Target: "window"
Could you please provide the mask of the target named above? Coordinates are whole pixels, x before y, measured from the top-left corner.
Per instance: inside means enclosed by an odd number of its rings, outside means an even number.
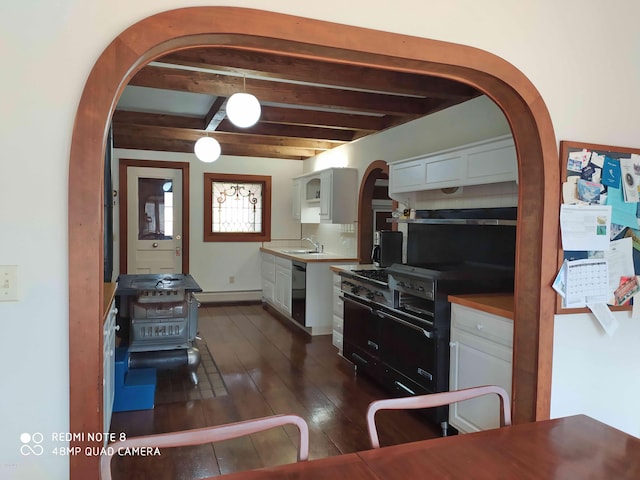
[[[271,213],[271,176],[204,173],[204,241],[209,242],[239,241],[256,242],[270,241]]]

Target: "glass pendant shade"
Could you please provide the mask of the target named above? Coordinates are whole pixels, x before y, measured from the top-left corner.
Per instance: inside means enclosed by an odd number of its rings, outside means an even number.
[[[260,103],[254,95],[246,93],[235,93],[227,100],[226,111],[229,120],[238,127],[245,128],[252,126],[259,120],[261,112]]]
[[[221,147],[218,141],[211,137],[200,137],[196,142],[194,148],[194,152],[197,158],[203,162],[207,163],[211,163],[217,160],[221,153]]]

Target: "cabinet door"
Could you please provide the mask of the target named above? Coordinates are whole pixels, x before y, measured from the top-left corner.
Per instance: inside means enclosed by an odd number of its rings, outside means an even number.
[[[276,268],[276,304],[289,315],[291,312],[291,270],[278,266]]]
[[[103,339],[103,432],[109,432],[114,400],[115,387],[114,383],[115,379],[115,338],[117,309],[115,305],[115,300],[111,304],[107,318],[104,324]]]
[[[332,217],[333,199],[333,170],[322,171],[320,179],[320,220],[327,221],[331,221]]]
[[[489,384],[499,385],[504,388],[507,392],[511,392],[512,365],[512,349],[500,344],[459,329],[453,328],[451,334],[450,389],[455,390]],[[455,404],[451,407],[449,420],[451,424],[463,433],[495,428],[500,428],[500,403],[496,395],[488,395]]]
[[[452,186],[457,186],[465,183],[466,171],[466,157],[457,152],[444,155],[439,155],[431,159],[426,162],[426,186],[428,189],[435,188],[444,188]]]
[[[423,189],[426,181],[425,159],[411,161],[391,164],[389,165],[389,189],[390,193],[397,192],[408,192]]]
[[[297,221],[301,221],[301,195],[302,193],[301,188],[301,181],[297,179],[293,181],[292,188],[292,218]]]
[[[470,150],[467,155],[468,170],[467,175],[467,184],[473,184],[493,183],[517,180],[517,157],[513,139],[506,139],[476,148]]]
[[[263,279],[262,284],[262,292],[263,300],[271,303],[275,303],[275,286],[274,282]]]

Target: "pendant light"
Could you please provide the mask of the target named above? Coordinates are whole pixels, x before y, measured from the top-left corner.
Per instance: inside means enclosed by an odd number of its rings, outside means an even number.
[[[258,99],[253,95],[246,92],[246,76],[243,79],[243,92],[239,92],[235,93],[228,99],[226,107],[226,112],[229,119],[235,126],[242,128],[250,127],[256,124],[260,117],[261,109]]]
[[[194,146],[194,152],[197,158],[201,161],[205,163],[211,163],[217,160],[221,153],[221,147],[218,141],[212,137],[204,136],[197,140]]]

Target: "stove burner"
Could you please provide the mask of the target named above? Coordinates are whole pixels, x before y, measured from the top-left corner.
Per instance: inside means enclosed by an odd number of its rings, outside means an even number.
[[[352,273],[369,279],[384,283],[388,283],[388,273],[384,270],[353,270]]]

